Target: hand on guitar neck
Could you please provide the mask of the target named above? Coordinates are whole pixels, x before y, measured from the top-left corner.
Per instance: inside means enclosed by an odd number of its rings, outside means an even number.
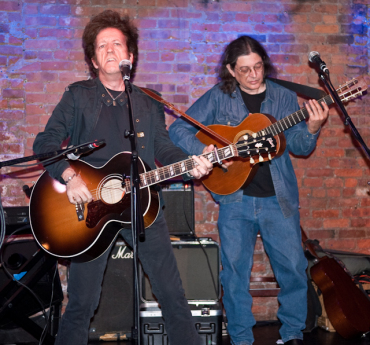
[[[190,171],[190,173],[194,178],[199,179],[207,175],[211,172],[213,168],[213,164],[207,159],[203,156],[197,156],[193,155],[192,158],[197,164],[194,169]],[[203,153],[206,153],[214,151],[215,147],[213,144],[207,146],[203,149]]]
[[[62,173],[62,177],[66,184],[66,192],[68,199],[71,204],[85,204],[93,201],[93,197],[80,175],[75,172],[73,168],[69,167]],[[195,179],[199,179],[207,175],[211,172],[213,168],[213,164],[209,160],[203,156],[195,156],[195,155],[191,157],[196,162],[196,166],[189,172]],[[211,145],[204,147],[203,153],[211,152],[215,150],[215,146],[211,144]],[[223,165],[225,168],[232,163],[230,162],[225,162]]]
[[[316,134],[319,130],[324,122],[325,122],[327,118],[329,113],[329,109],[328,105],[324,102],[319,102],[315,100],[309,100],[305,105],[306,108],[309,116],[307,121],[307,125],[308,131],[312,134]]]

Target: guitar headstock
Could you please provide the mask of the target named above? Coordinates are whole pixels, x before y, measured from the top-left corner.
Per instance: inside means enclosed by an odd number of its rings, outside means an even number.
[[[343,85],[342,85],[336,90],[342,102],[347,102],[358,97],[363,95],[366,91],[368,87],[368,84],[364,76],[360,76],[358,77],[353,79],[347,82]]]
[[[270,134],[254,138],[253,136],[249,135],[244,135],[242,140],[240,140],[235,144],[238,151],[239,156],[243,158],[250,157],[258,155],[260,157],[259,162],[264,160],[261,155],[264,154],[276,151],[276,144],[277,146],[276,139]]]

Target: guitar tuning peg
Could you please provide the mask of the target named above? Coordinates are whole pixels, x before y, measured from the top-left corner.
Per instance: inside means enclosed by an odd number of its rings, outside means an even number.
[[[255,162],[252,156],[250,156],[250,163],[252,164],[256,163]]]
[[[259,162],[263,162],[264,160],[262,156],[260,154],[259,156]]]

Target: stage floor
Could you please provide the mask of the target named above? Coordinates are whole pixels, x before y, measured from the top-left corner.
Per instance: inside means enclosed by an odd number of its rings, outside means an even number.
[[[304,344],[307,345],[370,345],[370,335],[360,338],[348,340],[344,339],[335,332],[328,332],[320,328],[315,328],[312,332],[304,334]],[[270,322],[266,321],[264,322],[258,322],[254,329],[255,340],[254,345],[272,345],[276,344],[280,337],[278,332],[280,324],[274,321]],[[119,342],[89,342],[89,345],[99,344],[112,345],[132,345],[133,341],[121,341]],[[38,345],[38,342],[23,342],[14,343],[10,342],[2,343],[0,344],[13,345]],[[222,344],[211,344],[214,345],[231,345],[229,337],[226,335],[222,337]]]

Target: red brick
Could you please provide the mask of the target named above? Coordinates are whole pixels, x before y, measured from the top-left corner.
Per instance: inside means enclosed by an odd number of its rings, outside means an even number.
[[[252,4],[251,4],[247,2],[235,2],[229,1],[221,4],[221,11],[224,12],[247,12],[251,12],[252,10]]]
[[[319,227],[310,228],[310,230],[306,231],[309,228],[305,227],[304,228],[305,230],[308,237],[308,238],[313,239],[325,240],[326,239],[331,239],[335,237],[335,233],[334,230],[329,230],[321,229],[317,230],[318,228]]]
[[[323,179],[321,178],[306,178],[304,181],[304,186],[308,187],[312,187],[316,188],[324,186],[323,185]]]
[[[358,242],[358,250],[360,253],[364,253],[369,254],[370,252],[370,239],[362,239],[362,240]]]
[[[334,34],[339,32],[339,26],[337,25],[316,25],[314,28],[314,32],[324,34]]]
[[[313,210],[312,213],[313,218],[335,218],[339,217],[339,215],[340,211],[338,210],[328,209],[330,210]]]
[[[219,32],[220,30],[221,24],[217,24],[201,23],[195,23],[191,25],[192,32],[193,31],[206,31]]]
[[[9,99],[8,104],[8,108],[11,109],[25,109],[25,102],[24,98],[20,98],[16,99]]]
[[[279,33],[283,32],[283,26],[279,24],[278,25],[262,24],[258,24],[255,26],[255,30],[260,33]]]
[[[327,191],[325,189],[319,188],[315,188],[317,189],[313,189],[312,194],[313,197],[318,198],[325,198],[327,195]]]
[[[21,7],[20,2],[16,1],[0,1],[0,10],[3,11],[20,11],[21,9]]]
[[[209,21],[218,22],[220,19],[220,14],[215,12],[207,12],[206,14],[205,12],[206,18],[206,20]],[[202,13],[198,13],[199,17],[191,17],[194,18],[200,18],[202,17]],[[187,18],[189,18],[189,16],[187,15],[184,16]]]
[[[71,13],[71,7],[67,5],[43,5],[41,6],[40,7],[40,13],[45,14],[57,15],[59,16],[63,15],[67,15]]]
[[[248,32],[252,32],[253,30],[253,26],[247,23],[239,24],[231,24],[227,23],[222,25],[222,32],[239,32],[243,33]]]
[[[361,169],[336,169],[335,173],[337,176],[350,177],[359,177],[363,176],[363,173]]]
[[[73,63],[71,62],[59,62],[55,61],[53,62],[41,62],[40,65],[40,69],[43,71],[47,71],[51,70],[55,71],[64,70],[73,70]]]
[[[66,29],[53,29],[45,28],[39,30],[39,37],[41,38],[46,37],[46,38],[50,37],[54,37],[59,39],[64,38],[72,38],[72,34],[73,34],[72,30]]]
[[[314,12],[325,14],[324,13],[332,14],[336,14],[338,10],[338,5],[321,4],[317,4],[315,5],[314,6]]]
[[[186,0],[157,0],[157,7],[162,7],[169,8],[173,7],[177,8],[182,7],[187,7],[188,5],[188,1]]]
[[[57,18],[53,17],[35,16],[25,16],[25,22],[26,26],[56,26],[57,22]]]
[[[323,223],[324,228],[341,228],[348,227],[349,225],[349,219],[325,219],[323,222]]]
[[[345,239],[347,240],[332,239],[334,240],[327,240],[326,242],[326,246],[324,246],[328,249],[342,250],[351,251],[355,249],[356,247],[356,242],[355,240],[351,240]]]
[[[23,3],[22,10],[23,14],[28,15],[33,15],[38,14],[38,5],[24,4]]]
[[[0,120],[13,120],[11,121],[19,120],[23,119],[24,113],[24,111],[22,110],[5,110],[5,109],[0,112]],[[1,153],[1,149],[0,151]]]
[[[2,93],[4,98],[23,98],[24,96],[24,91],[19,89],[3,89],[3,91]]]

